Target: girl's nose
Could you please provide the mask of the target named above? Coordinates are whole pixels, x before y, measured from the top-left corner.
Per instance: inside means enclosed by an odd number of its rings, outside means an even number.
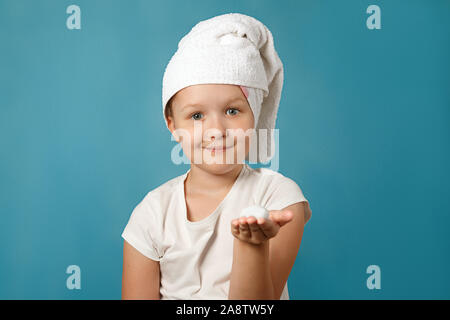
[[[219,140],[225,137],[226,137],[226,128],[225,119],[223,119],[219,116],[215,116],[208,119],[210,121],[206,121],[206,127],[204,128],[205,132],[205,138],[210,141],[215,140]]]

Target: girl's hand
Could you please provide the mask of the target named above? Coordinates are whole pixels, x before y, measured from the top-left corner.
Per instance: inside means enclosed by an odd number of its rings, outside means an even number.
[[[243,217],[232,220],[231,225],[231,231],[234,237],[240,240],[254,244],[260,244],[267,240],[276,236],[280,228],[281,227],[292,220],[294,214],[289,210],[273,210],[269,212],[269,219],[260,218],[258,219],[252,216],[248,217]]]

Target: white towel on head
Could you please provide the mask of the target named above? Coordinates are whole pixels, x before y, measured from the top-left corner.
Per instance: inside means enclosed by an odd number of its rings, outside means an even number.
[[[283,83],[283,65],[275,49],[272,35],[269,29],[257,19],[240,13],[227,13],[202,21],[195,25],[190,32],[183,37],[178,44],[178,49],[169,62],[164,72],[162,90],[162,99],[163,115],[167,125],[167,121],[164,115],[166,105],[170,98],[180,90],[191,85],[212,83],[242,85],[253,89],[257,92],[261,89],[262,99],[262,104],[250,103],[254,115],[258,115],[258,119],[255,119],[256,131],[259,136],[259,129],[267,129],[268,138],[267,143],[258,147],[257,162],[268,162],[272,157],[272,146],[276,118],[280,100]],[[251,139],[252,143],[256,144],[257,140]],[[251,102],[251,96],[247,101]]]

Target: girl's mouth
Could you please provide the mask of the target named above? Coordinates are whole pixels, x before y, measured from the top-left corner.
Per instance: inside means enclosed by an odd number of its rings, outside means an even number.
[[[227,147],[217,148],[218,147],[210,148],[203,148],[206,150],[210,152],[215,153],[225,152],[225,150],[233,148],[235,146],[229,146],[231,147]]]

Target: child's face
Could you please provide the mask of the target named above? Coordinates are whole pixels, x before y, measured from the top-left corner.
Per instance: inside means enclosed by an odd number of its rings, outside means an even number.
[[[254,123],[253,113],[247,100],[239,86],[226,84],[201,84],[187,87],[179,91],[172,100],[172,116],[167,118],[169,130],[173,133],[177,129],[175,136],[180,143],[186,156],[194,163],[194,154],[197,165],[217,166],[232,166],[238,163],[242,163],[249,151],[249,142]],[[225,150],[210,149],[213,145],[219,147],[229,147]],[[198,159],[201,153],[200,164]]]

